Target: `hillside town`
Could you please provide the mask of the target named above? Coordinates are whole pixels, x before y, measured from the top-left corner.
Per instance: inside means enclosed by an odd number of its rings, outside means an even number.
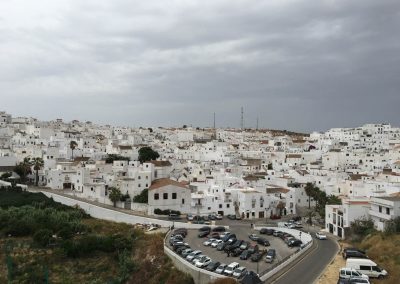
[[[346,231],[354,220],[362,218],[371,218],[377,230],[384,230],[386,222],[400,215],[400,129],[387,124],[367,124],[354,128],[334,128],[323,133],[315,132],[307,134],[258,129],[228,129],[191,127],[185,125],[179,128],[145,127],[134,128],[95,124],[89,121],[83,122],[76,120],[67,123],[61,119],[42,121],[28,117],[15,117],[5,112],[0,112],[0,185],[9,185],[15,180],[24,180],[32,185],[58,191],[91,201],[119,207],[150,216],[167,211],[196,216],[231,215],[244,219],[263,219],[278,218],[283,215],[307,215],[310,207],[321,206],[309,191],[308,187],[318,188],[328,200],[318,216],[326,231],[341,238],[346,238]],[[140,149],[147,149],[157,154],[153,159],[140,158]],[[113,202],[109,195],[117,188],[122,198]],[[147,194],[146,202],[138,202],[136,197]]]

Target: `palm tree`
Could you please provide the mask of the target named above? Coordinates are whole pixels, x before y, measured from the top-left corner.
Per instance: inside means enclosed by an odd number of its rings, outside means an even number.
[[[311,196],[312,198],[315,194],[315,189],[313,184],[311,183],[307,183],[304,189],[305,189],[306,195],[308,196],[309,206],[309,210],[311,207]]]
[[[44,166],[44,162],[42,158],[38,157],[34,157],[36,158],[32,158],[30,162],[32,164],[35,171],[35,185],[38,186],[39,177],[39,173],[38,173],[40,169]]]
[[[30,159],[27,157],[25,157],[24,160],[15,167],[14,170],[20,177],[21,178],[21,182],[25,182],[26,178],[27,175],[31,173],[31,166]]]
[[[71,157],[72,161],[74,158],[73,153],[75,149],[78,145],[76,141],[71,141],[70,144],[70,148],[72,151],[72,159]]]

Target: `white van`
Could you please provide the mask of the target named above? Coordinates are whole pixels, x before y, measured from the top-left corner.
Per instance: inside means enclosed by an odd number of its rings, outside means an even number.
[[[348,268],[352,268],[363,274],[367,275],[370,277],[380,278],[380,279],[388,275],[387,271],[380,268],[376,263],[369,259],[349,258],[346,262],[346,267]]]
[[[339,278],[342,279],[360,278],[366,279],[369,280],[369,276],[366,275],[361,273],[356,270],[352,268],[341,268],[339,272]]]

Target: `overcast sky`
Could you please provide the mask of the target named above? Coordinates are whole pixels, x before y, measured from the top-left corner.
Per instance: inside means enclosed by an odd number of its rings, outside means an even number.
[[[254,127],[259,116],[259,127],[302,131],[325,130],[334,127],[348,127],[370,122],[387,122],[400,126],[400,1],[371,0],[315,1],[260,0],[256,1],[214,0],[189,1],[145,0],[138,1],[128,0],[45,0],[0,0],[0,108],[16,116],[33,116],[45,121],[63,117],[67,121],[75,119],[105,124],[133,126],[212,126],[215,111],[217,127],[240,127],[240,107],[244,107],[245,127]]]

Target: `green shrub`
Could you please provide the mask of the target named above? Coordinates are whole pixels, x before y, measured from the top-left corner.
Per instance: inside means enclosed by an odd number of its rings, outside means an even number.
[[[50,230],[46,229],[39,229],[33,236],[33,238],[34,242],[43,247],[46,247],[49,243],[52,238],[52,233]]]
[[[158,208],[157,207],[154,211],[154,214],[159,215],[167,215],[172,214],[181,215],[181,212],[180,211],[165,209],[167,210],[162,210]]]

